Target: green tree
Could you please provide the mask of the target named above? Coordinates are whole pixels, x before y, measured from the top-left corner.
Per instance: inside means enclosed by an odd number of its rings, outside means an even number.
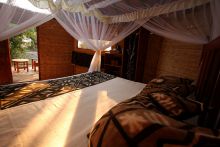
[[[14,58],[25,58],[26,52],[27,51],[36,51],[37,49],[37,37],[36,30],[37,29],[33,28],[31,29],[30,29],[23,33],[18,35],[11,38],[10,39],[11,56],[12,60]]]

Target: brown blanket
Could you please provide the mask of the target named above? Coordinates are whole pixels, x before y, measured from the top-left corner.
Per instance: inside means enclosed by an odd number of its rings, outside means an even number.
[[[141,147],[181,147],[185,146],[190,147],[194,146],[197,147],[220,147],[220,137],[218,129],[214,131],[209,129],[193,126],[174,119],[172,118],[180,119],[185,118],[191,114],[198,112],[196,108],[201,106],[197,103],[180,97],[171,91],[151,84],[148,84],[141,92],[141,93],[134,97],[118,104],[106,113],[95,125],[92,130],[89,134],[89,147],[124,147],[128,146]]]

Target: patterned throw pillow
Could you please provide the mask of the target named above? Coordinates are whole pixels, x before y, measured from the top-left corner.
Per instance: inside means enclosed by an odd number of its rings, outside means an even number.
[[[183,78],[174,76],[159,76],[161,77],[151,80],[151,82],[161,83],[164,82],[168,84],[168,83],[173,84],[190,84],[194,81],[192,80],[187,78]]]
[[[203,111],[203,107],[202,103],[188,99],[181,98],[181,97],[172,92],[156,92],[146,95],[151,98],[152,102],[159,108],[160,108],[161,112],[162,113],[174,118],[177,119],[181,120],[186,119],[198,114],[202,111]]]
[[[198,114],[203,111],[203,104],[197,101],[186,98],[184,98],[180,96],[173,91],[166,88],[156,86],[152,84],[147,84],[143,90],[142,90],[138,96],[146,99],[156,106],[157,110],[161,111],[159,112],[166,115],[167,115],[176,119],[181,120],[189,118]]]
[[[141,99],[133,98],[131,99],[120,103],[114,107],[108,112],[97,122],[89,134],[89,147],[125,147],[129,146],[148,147],[170,146],[174,147],[185,146],[189,147],[192,146],[204,146],[209,147],[210,145],[214,146],[218,146],[220,142],[219,131],[216,131],[217,136],[214,136],[211,130],[198,128],[175,120],[162,114],[153,111],[154,109],[148,110],[150,104],[145,99]],[[140,96],[137,97],[140,98]]]
[[[148,83],[155,86],[155,87],[159,87],[167,90],[175,92],[176,94],[182,96],[182,97],[186,97],[192,93],[194,91],[195,87],[196,86],[192,85],[193,80],[188,79],[184,78],[177,77],[173,76],[162,76],[158,78],[153,79]]]

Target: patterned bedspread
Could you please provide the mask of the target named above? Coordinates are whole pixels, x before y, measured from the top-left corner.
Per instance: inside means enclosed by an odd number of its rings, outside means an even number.
[[[47,98],[52,97],[59,95],[79,89],[80,89],[94,85],[113,79],[115,76],[100,72],[94,72],[90,73],[84,73],[79,75],[75,75],[61,78],[47,80],[34,82],[30,82],[22,83],[7,85],[0,86],[0,109],[4,109],[36,101],[42,100]]]

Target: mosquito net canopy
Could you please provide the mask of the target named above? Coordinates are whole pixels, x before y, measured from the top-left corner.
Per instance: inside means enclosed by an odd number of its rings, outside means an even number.
[[[220,0],[0,0],[0,40],[3,40],[18,34],[31,27],[35,27],[53,18],[55,18],[65,29],[71,35],[78,40],[86,42],[89,48],[96,51],[90,66],[89,71],[93,71],[100,70],[101,56],[101,51],[109,47],[118,42],[133,32],[141,26],[156,34],[177,40],[182,41],[199,44],[206,44],[220,35],[220,14],[218,10],[220,7]]]

